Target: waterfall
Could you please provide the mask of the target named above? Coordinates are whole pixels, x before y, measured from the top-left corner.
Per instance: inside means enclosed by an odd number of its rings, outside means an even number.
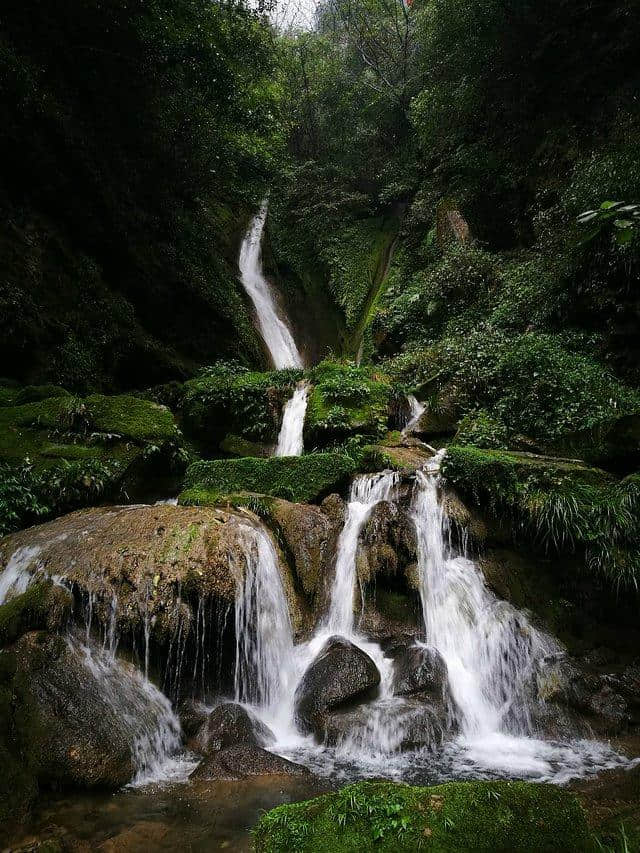
[[[335,574],[331,594],[329,611],[323,629],[330,634],[340,634],[350,639],[354,632],[353,600],[356,584],[356,557],[359,535],[377,503],[391,498],[399,480],[399,474],[389,471],[371,475],[363,475],[355,478],[351,487],[345,522],[338,541]]]
[[[303,454],[303,435],[305,416],[307,407],[309,387],[304,381],[297,384],[293,395],[284,406],[282,423],[275,452],[275,456],[297,456]]]
[[[241,540],[244,546],[235,606],[236,653],[235,672],[235,701],[252,704],[263,712],[271,712],[290,691],[289,677],[290,663],[293,657],[293,633],[288,604],[281,578],[277,554],[269,536],[262,528],[240,521]]]
[[[453,701],[452,714],[457,720],[461,734],[451,745],[452,768],[455,775],[486,772],[559,781],[607,766],[618,766],[623,760],[606,745],[587,740],[559,743],[538,739],[534,714],[543,705],[536,697],[536,675],[544,666],[545,659],[562,653],[562,648],[556,640],[535,628],[525,614],[495,596],[487,587],[479,567],[465,556],[455,554],[449,545],[448,524],[438,497],[439,482],[438,469],[444,451],[440,451],[425,469],[417,472],[412,507],[412,517],[416,528],[419,578],[426,644],[439,652],[447,665],[449,687]]]
[[[271,288],[262,271],[261,244],[267,214],[268,204],[266,198],[259,211],[253,219],[242,242],[239,258],[239,265],[242,283],[255,308],[261,334],[276,369],[301,368],[303,364],[301,356],[297,348],[291,332],[285,321],[278,314],[276,303]]]
[[[426,409],[426,405],[418,401],[414,395],[407,395],[407,401],[409,405],[409,412],[406,425],[401,432],[405,435],[409,434],[413,428],[417,425],[422,415]]]

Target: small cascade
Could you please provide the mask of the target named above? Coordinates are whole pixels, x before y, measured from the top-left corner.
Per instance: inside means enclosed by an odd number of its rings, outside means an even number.
[[[108,651],[79,642],[71,636],[66,640],[97,684],[101,700],[105,703],[108,713],[112,713],[119,727],[124,725],[130,740],[135,773],[131,786],[139,786],[162,781],[174,781],[186,779],[196,764],[182,752],[182,741],[180,724],[166,696],[162,693],[134,666],[123,662]]]
[[[454,776],[493,772],[519,777],[528,777],[558,781],[602,767],[619,765],[622,759],[606,745],[591,741],[550,742],[538,739],[536,729],[536,712],[543,705],[536,697],[534,687],[537,673],[542,670],[546,659],[562,653],[561,645],[553,638],[535,628],[524,614],[505,601],[499,600],[486,586],[481,570],[473,561],[451,550],[447,523],[439,498],[439,465],[445,451],[440,451],[425,469],[417,472],[412,508],[412,515],[416,530],[420,592],[427,645],[440,653],[447,666],[452,703],[451,714],[457,721],[461,734],[450,746],[449,752]]]
[[[253,219],[242,242],[239,258],[239,265],[242,284],[254,305],[261,334],[276,369],[300,368],[304,365],[290,329],[285,321],[279,316],[273,292],[262,271],[261,244],[269,204],[265,198],[259,211]]]
[[[328,635],[339,634],[351,639],[354,632],[353,598],[356,586],[356,556],[359,536],[374,507],[380,502],[391,499],[399,481],[399,474],[391,471],[384,471],[377,474],[359,476],[355,478],[351,487],[344,526],[338,541],[335,574],[331,594],[329,611],[322,628]]]
[[[282,423],[275,452],[275,456],[298,456],[302,454],[304,449],[303,438],[304,423],[308,400],[309,387],[307,383],[303,381],[298,383],[293,395],[284,406]]]
[[[236,650],[235,679],[235,700],[257,707],[262,714],[273,715],[291,691],[290,674],[294,652],[292,627],[287,599],[283,587],[276,551],[268,534],[262,528],[240,521],[244,545],[243,566],[237,567],[239,577],[235,608]]]
[[[31,569],[33,561],[41,550],[39,546],[28,546],[17,549],[11,557],[5,569],[0,576],[0,605],[4,604],[7,600],[25,592],[33,580],[33,573]]]
[[[426,405],[418,401],[414,395],[408,395],[407,400],[409,407],[407,422],[402,431],[402,435],[408,435],[418,423],[426,409]]]

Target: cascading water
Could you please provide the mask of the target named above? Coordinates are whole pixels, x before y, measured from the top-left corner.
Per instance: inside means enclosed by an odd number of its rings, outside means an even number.
[[[523,614],[507,602],[499,600],[486,586],[481,571],[473,561],[451,552],[446,522],[438,496],[440,451],[425,470],[417,472],[412,508],[412,515],[416,530],[420,590],[427,646],[437,650],[446,662],[454,715],[460,727],[460,736],[447,748],[453,776],[488,773],[562,781],[566,778],[621,763],[622,759],[604,744],[586,740],[557,743],[536,738],[535,716],[540,704],[533,688],[537,672],[544,667],[545,659],[562,653],[561,646],[551,637],[536,629]]]
[[[16,550],[9,560],[5,569],[0,576],[0,605],[4,604],[8,599],[24,593],[32,581],[33,575],[31,568],[34,561],[41,549],[37,546],[26,546]]]
[[[344,526],[338,541],[336,565],[328,615],[322,626],[323,634],[339,634],[351,639],[354,632],[354,621],[353,600],[356,584],[356,557],[359,535],[376,504],[382,501],[390,499],[399,481],[398,473],[386,471],[379,474],[355,477],[351,488]]]
[[[293,395],[284,406],[282,423],[275,452],[275,456],[297,456],[302,454],[304,448],[303,437],[304,423],[308,400],[309,387],[304,381],[297,384]]]
[[[414,395],[408,395],[407,400],[409,407],[409,412],[407,422],[402,431],[405,436],[416,426],[426,409],[426,405],[418,401]]]
[[[260,527],[244,522],[239,522],[243,545],[242,565],[235,567],[238,592],[235,605],[236,654],[235,671],[235,699],[254,708],[257,714],[269,724],[278,726],[282,723],[283,709],[293,691],[293,661],[294,655],[293,632],[287,599],[283,587],[277,554],[269,535]]]
[[[239,258],[239,265],[242,283],[255,308],[260,331],[276,369],[300,368],[304,365],[291,332],[285,321],[279,316],[272,290],[262,271],[261,252],[261,244],[269,202],[265,199],[259,211],[253,219],[242,242]]]

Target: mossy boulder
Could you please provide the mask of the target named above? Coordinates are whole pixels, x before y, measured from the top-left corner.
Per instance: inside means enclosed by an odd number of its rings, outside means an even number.
[[[185,490],[180,497],[181,503],[199,505],[218,502],[220,495],[242,492],[252,492],[284,498],[295,502],[316,500],[332,491],[339,490],[355,471],[355,462],[345,454],[335,453],[316,453],[295,457],[245,458],[196,462],[190,466],[185,477]]]
[[[370,436],[375,439],[383,437],[387,432],[392,391],[388,378],[381,373],[349,364],[324,361],[310,372],[312,387],[308,401],[305,424],[305,447],[321,447],[336,443],[355,435]]]
[[[171,412],[164,406],[128,395],[111,396],[93,395],[83,399],[64,392],[20,404],[0,407],[0,464],[3,472],[0,485],[0,519],[0,532],[18,528],[38,519],[106,500],[114,500],[126,492],[130,493],[142,482],[146,483],[152,475],[169,472],[182,466],[186,456],[181,435]]]
[[[606,472],[580,461],[510,451],[486,450],[475,447],[451,446],[441,467],[446,481],[455,487],[463,497],[510,527],[512,538],[525,541],[538,550],[548,553],[579,554],[590,571],[600,574],[615,584],[636,586],[640,570],[640,527],[638,522],[640,505],[640,478],[634,474],[619,482]]]
[[[33,585],[22,594],[12,598],[0,607],[0,649],[13,643],[26,632],[37,629],[57,630],[66,622],[70,614],[73,602],[72,596],[67,590],[48,581],[42,581]]]
[[[522,782],[459,782],[427,787],[415,787],[390,783],[362,782],[308,801],[280,806],[264,815],[253,832],[256,853],[280,853],[285,850],[294,850],[298,853],[368,853],[375,850],[397,853],[424,850],[439,853],[490,851],[530,853],[584,853],[597,849],[581,806],[572,794],[559,787]]]

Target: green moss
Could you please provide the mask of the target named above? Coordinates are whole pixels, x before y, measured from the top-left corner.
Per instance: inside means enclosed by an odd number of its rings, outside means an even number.
[[[305,443],[310,447],[323,446],[341,441],[354,435],[363,435],[375,438],[382,437],[387,430],[392,389],[386,376],[363,367],[357,367],[351,363],[324,361],[309,373],[313,386],[309,396],[305,424]]]
[[[236,435],[228,434],[220,444],[220,450],[232,456],[245,457],[264,457],[269,456],[272,448],[264,444],[257,442],[253,442]]]
[[[340,488],[355,471],[355,465],[352,459],[340,453],[319,453],[296,457],[246,458],[197,462],[188,468],[185,480],[186,489],[181,498],[181,502],[196,503],[212,494],[231,494],[239,492],[252,492],[280,497],[294,501],[312,501],[333,490]]]
[[[446,479],[462,493],[511,524],[514,538],[520,537],[547,551],[569,554],[579,552],[590,570],[603,574],[611,583],[635,586],[640,578],[640,536],[638,511],[640,507],[640,480],[636,474],[618,483],[605,472],[582,463],[518,453],[454,446],[448,449],[442,470]]]
[[[438,853],[489,851],[520,851],[528,853],[555,853],[559,851],[582,853],[595,849],[595,843],[587,825],[582,809],[573,795],[559,787],[521,782],[461,782],[428,787],[414,787],[389,783],[362,782],[309,801],[281,806],[265,814],[254,831],[256,853],[278,853],[292,849],[299,853],[367,853],[373,849],[393,853],[426,850]]]
[[[130,439],[138,443],[174,441],[178,439],[179,435],[173,415],[166,407],[135,397],[124,395],[113,396],[93,395],[86,399],[87,417],[93,431],[110,434],[116,434]]]

